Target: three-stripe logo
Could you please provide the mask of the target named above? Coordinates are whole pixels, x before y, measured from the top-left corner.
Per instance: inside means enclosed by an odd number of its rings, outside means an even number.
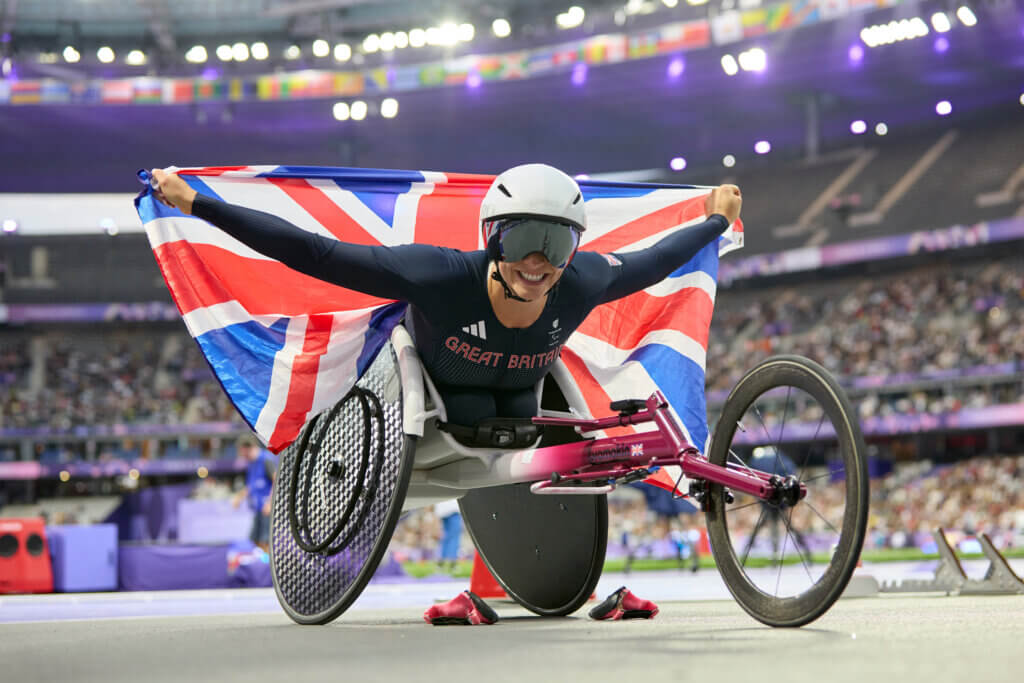
[[[477,322],[462,328],[463,331],[469,334],[480,338],[486,340],[485,321],[481,320]]]

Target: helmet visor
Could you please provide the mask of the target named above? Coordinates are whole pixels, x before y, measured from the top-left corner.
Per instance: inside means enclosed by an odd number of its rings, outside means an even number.
[[[567,224],[535,218],[509,218],[488,222],[487,233],[493,235],[497,231],[501,255],[504,261],[514,262],[522,260],[532,253],[541,252],[551,264],[557,268],[565,267],[579,246],[580,238],[580,231],[577,227]]]

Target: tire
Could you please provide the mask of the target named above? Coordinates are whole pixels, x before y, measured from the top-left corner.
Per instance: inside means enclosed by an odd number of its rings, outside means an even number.
[[[777,627],[798,627],[811,622],[826,612],[842,594],[858,562],[867,524],[869,492],[865,444],[852,406],[836,380],[820,365],[800,356],[776,356],[761,362],[738,382],[723,405],[722,414],[715,427],[708,456],[712,464],[770,471],[781,475],[794,474],[808,490],[807,497],[792,505],[763,503],[737,493],[735,502],[729,504],[724,486],[713,484],[708,485],[706,520],[712,553],[726,586],[743,609],[760,622]],[[766,572],[755,565],[761,560],[751,555],[760,532],[768,523],[773,529],[771,561],[779,563],[773,591],[771,584],[774,565]],[[801,568],[787,573],[786,594],[780,593],[786,548],[791,542]],[[793,417],[795,437],[785,438],[790,400],[796,395],[797,408],[811,419]],[[821,549],[824,541],[827,564],[823,572],[812,560],[812,544]],[[771,419],[784,392],[785,400],[781,423],[772,423]],[[779,557],[777,535],[782,526],[785,533]],[[807,519],[807,535],[796,525]],[[835,511],[841,496],[841,522]],[[756,524],[748,525],[759,508]],[[764,411],[774,409],[767,421]],[[818,465],[817,456],[823,458],[823,467]],[[809,432],[816,419],[817,428]],[[826,421],[832,428],[823,430]]]
[[[403,432],[401,396],[393,350],[387,345],[353,389],[330,410],[309,421],[300,438],[283,453],[275,481],[271,517],[271,575],[278,600],[289,617],[301,625],[328,624],[347,610],[362,592],[384,557],[401,512],[412,470],[415,440]]]

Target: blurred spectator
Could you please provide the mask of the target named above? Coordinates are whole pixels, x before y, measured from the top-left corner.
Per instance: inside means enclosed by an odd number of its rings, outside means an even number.
[[[236,508],[245,500],[253,515],[253,524],[249,539],[265,551],[269,551],[270,516],[272,499],[271,493],[276,471],[276,458],[261,447],[255,436],[247,434],[239,438],[237,445],[237,451],[247,462],[245,485],[236,495],[233,502]]]

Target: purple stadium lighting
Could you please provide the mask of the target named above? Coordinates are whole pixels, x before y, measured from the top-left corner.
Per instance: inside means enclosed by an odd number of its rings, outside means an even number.
[[[857,65],[862,62],[865,54],[863,46],[859,44],[855,44],[848,49],[848,59],[851,64]]]
[[[685,63],[682,57],[675,57],[670,62],[667,69],[667,74],[670,79],[676,79],[680,77],[685,70]]]
[[[578,63],[572,68],[571,83],[576,86],[581,86],[586,82],[587,76],[587,65],[583,63]]]
[[[867,128],[865,121],[861,120],[854,120],[850,125],[850,129],[853,134],[858,135],[862,134],[866,132]]]
[[[479,88],[482,82],[482,78],[479,74],[474,72],[470,74],[467,78],[466,84],[468,88],[473,89]]]
[[[670,168],[675,171],[681,171],[685,169],[687,164],[686,160],[682,157],[674,157],[670,162]]]
[[[756,143],[754,147],[755,152],[762,155],[771,152],[771,146],[770,142],[765,140],[761,140]]]
[[[220,76],[220,71],[213,67],[208,67],[203,70],[201,75],[204,80],[210,80],[210,81],[218,79]]]
[[[941,54],[947,52],[950,46],[949,40],[944,36],[939,36],[934,42],[933,46],[934,52]]]
[[[935,105],[935,110],[937,114],[941,116],[945,116],[949,115],[952,111],[952,104],[948,101],[944,100],[939,102]]]

